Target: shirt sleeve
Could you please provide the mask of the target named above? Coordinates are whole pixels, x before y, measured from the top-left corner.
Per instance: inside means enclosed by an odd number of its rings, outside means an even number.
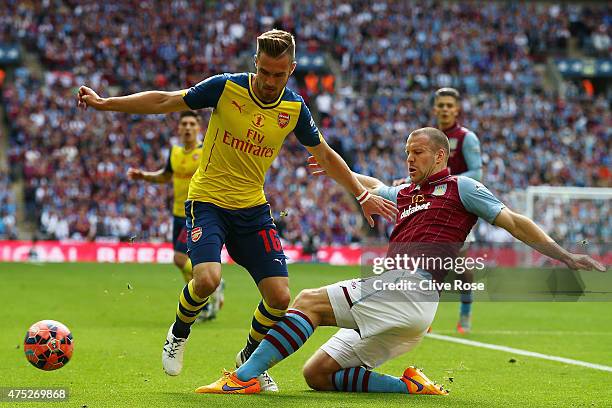
[[[462,176],[458,176],[458,189],[460,198],[462,203],[468,212],[474,214],[492,224],[499,213],[506,206],[498,199],[481,183],[468,177]]]
[[[482,180],[482,159],[479,138],[472,132],[468,132],[465,137],[463,142],[462,153],[468,169],[469,170],[461,174],[462,175],[480,181]]]
[[[384,185],[374,190],[373,189],[373,193],[391,201],[397,204],[397,196],[399,191],[409,186],[409,184],[402,184],[398,186],[390,186]]]
[[[164,168],[164,172],[166,172],[173,173],[172,164],[171,165],[172,150],[175,148],[172,145],[169,151],[168,158],[166,164]]]
[[[294,132],[300,143],[306,146],[313,147],[320,144],[322,136],[315,123],[308,108],[302,99],[300,112]]]
[[[218,102],[224,89],[226,82],[228,79],[228,74],[221,74],[210,77],[204,80],[187,90],[183,96],[183,99],[190,109],[216,108]]]

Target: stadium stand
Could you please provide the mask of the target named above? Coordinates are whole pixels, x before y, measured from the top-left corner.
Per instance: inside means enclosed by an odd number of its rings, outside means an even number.
[[[124,94],[146,89],[181,89],[215,73],[244,70],[241,56],[253,54],[255,34],[275,26],[295,32],[299,52],[314,51],[329,54],[340,68],[336,75],[290,83],[307,97],[310,106],[321,118],[320,127],[329,142],[356,171],[391,181],[404,175],[404,142],[408,130],[433,123],[430,112],[432,90],[444,86],[458,87],[464,94],[462,122],[480,136],[485,165],[484,180],[502,198],[529,185],[606,186],[612,185],[610,91],[590,93],[578,82],[565,81],[561,87],[546,86],[542,67],[549,56],[566,55],[572,50],[593,55],[610,55],[610,8],[605,5],[552,5],[543,3],[403,2],[350,2],[319,0],[306,3],[252,2],[229,1],[191,5],[184,1],[127,1],[107,4],[79,1],[9,2],[0,12],[0,39],[20,42],[39,57],[45,74],[39,79],[25,67],[15,71],[13,81],[3,84],[2,97],[10,129],[8,155],[11,171],[24,180],[27,218],[36,220],[39,235],[53,238],[94,239],[104,237],[168,240],[171,233],[167,187],[130,183],[124,175],[129,166],[155,169],[163,165],[177,124],[174,116],[137,116],[77,111],[74,96],[78,84],[85,83],[107,95]],[[388,224],[380,223],[375,231],[367,231],[352,199],[327,179],[310,180],[305,167],[306,153],[291,136],[267,177],[266,192],[277,217],[282,237],[289,242],[307,242],[312,236],[322,243],[346,244],[390,233]],[[603,239],[606,233],[594,225],[611,216],[596,206],[582,205],[577,211],[593,214],[583,221],[592,224],[575,229],[558,229],[557,239]],[[8,188],[0,189],[0,226],[15,236],[14,201]],[[479,228],[481,239],[488,230]]]
[[[9,177],[7,173],[3,171],[0,171],[0,238],[9,239],[13,239],[17,238],[16,223],[16,204],[14,195],[10,187],[11,186]]]

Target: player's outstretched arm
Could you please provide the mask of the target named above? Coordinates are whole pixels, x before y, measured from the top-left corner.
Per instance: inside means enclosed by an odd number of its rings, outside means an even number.
[[[374,193],[374,191],[380,187],[384,186],[383,182],[376,178],[364,175],[355,172],[351,172],[357,179],[370,193]],[[315,176],[322,176],[328,174],[317,161],[314,156],[309,156],[307,160],[309,169],[311,173]]]
[[[181,111],[190,109],[184,101],[183,97],[185,90],[167,92],[165,91],[147,91],[120,97],[113,97],[103,98],[90,88],[82,85],[79,89],[77,97],[77,106],[84,109],[91,107],[97,110],[106,111],[113,111],[137,114],[160,114]]]
[[[129,168],[127,172],[127,176],[129,180],[143,180],[148,182],[161,184],[166,183],[170,181],[172,177],[172,173],[165,168],[160,169],[154,172],[149,172],[134,168]]]
[[[354,195],[360,204],[365,217],[371,227],[374,226],[373,214],[380,215],[393,222],[397,213],[397,208],[393,202],[376,195],[370,193],[349,168],[345,161],[323,140],[316,146],[306,146],[306,148],[326,174],[344,187],[348,191]]]
[[[564,263],[570,268],[576,270],[580,269],[585,270],[597,270],[604,273],[607,269],[599,262],[586,255],[570,253],[559,245],[536,224],[529,218],[513,212],[507,208],[503,208],[494,220],[494,225],[505,229],[517,239],[525,243],[545,255]]]

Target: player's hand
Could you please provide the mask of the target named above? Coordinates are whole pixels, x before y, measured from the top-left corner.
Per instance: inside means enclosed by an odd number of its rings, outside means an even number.
[[[90,106],[98,111],[101,108],[105,98],[102,98],[94,91],[90,88],[82,85],[79,89],[77,97],[77,107],[81,108],[85,111],[89,105]]]
[[[142,170],[130,167],[127,172],[127,176],[129,180],[143,180],[144,178],[144,174]]]
[[[395,222],[396,217],[398,212],[396,205],[391,201],[377,195],[371,194],[371,197],[361,205],[363,213],[370,226],[370,227],[374,227],[374,221],[372,217],[373,214],[377,214],[382,216],[391,222]]]
[[[397,179],[392,182],[392,186],[398,186],[400,185],[409,183],[409,178],[400,178],[402,179]]]
[[[594,269],[600,272],[606,272],[606,267],[601,263],[587,255],[581,254],[570,254],[569,259],[564,261],[567,266],[571,269],[576,270],[585,270],[589,271]]]
[[[326,175],[326,172],[319,164],[314,156],[309,156],[307,160],[308,164],[308,169],[313,176],[322,176]]]

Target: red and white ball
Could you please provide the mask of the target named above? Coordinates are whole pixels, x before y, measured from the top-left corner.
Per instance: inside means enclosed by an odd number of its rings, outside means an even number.
[[[42,370],[49,371],[58,369],[67,364],[72,355],[74,346],[72,334],[68,328],[62,323],[52,320],[44,320],[33,324],[28,330],[25,337],[24,346],[25,355],[29,362],[36,367]]]

